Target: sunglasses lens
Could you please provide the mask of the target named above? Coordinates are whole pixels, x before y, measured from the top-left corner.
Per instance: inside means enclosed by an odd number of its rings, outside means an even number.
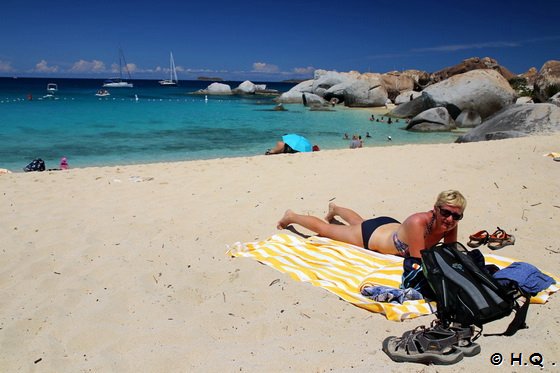
[[[452,216],[453,219],[457,221],[462,219],[464,215],[460,214],[454,213],[450,211],[445,209],[439,208],[440,212],[441,215],[445,218]]]

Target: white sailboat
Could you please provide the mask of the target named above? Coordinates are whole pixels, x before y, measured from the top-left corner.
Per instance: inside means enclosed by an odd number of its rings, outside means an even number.
[[[129,81],[131,78],[130,71],[128,70],[128,66],[125,59],[123,54],[122,49],[119,49],[119,78],[112,78],[107,80],[103,83],[103,87],[118,88],[133,88],[133,84],[123,80],[122,77],[122,73],[123,63],[127,72]]]
[[[172,52],[170,52],[170,78],[168,79],[162,80],[158,83],[162,86],[177,86],[178,84],[178,80],[177,76],[176,69],[173,57]]]

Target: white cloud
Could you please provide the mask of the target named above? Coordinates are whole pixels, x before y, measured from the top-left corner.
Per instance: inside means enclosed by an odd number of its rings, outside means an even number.
[[[528,44],[532,43],[536,43],[546,41],[551,41],[560,39],[560,35],[552,35],[550,36],[545,36],[536,38],[508,41],[494,41],[477,43],[463,44],[458,44],[446,45],[422,48],[412,49],[413,52],[440,51],[453,51],[473,49],[490,48],[510,48],[519,47]]]
[[[519,42],[506,42],[499,41],[495,42],[485,42],[481,43],[465,44],[445,45],[432,47],[411,49],[415,52],[438,51],[453,51],[474,49],[491,48],[502,48],[507,47],[507,48],[520,46]]]
[[[41,61],[37,63],[34,70],[35,72],[48,73],[54,73],[58,71],[60,67],[56,66],[48,66],[48,62],[45,60],[41,60]]]
[[[314,67],[310,66],[306,67],[297,67],[293,69],[293,73],[300,74],[304,75],[305,74],[309,74],[307,75],[313,74],[316,69]]]
[[[132,63],[127,63],[126,66],[123,66],[123,71],[125,71],[128,69],[129,72],[132,73],[138,71],[139,71],[136,64]],[[111,66],[111,72],[115,73],[119,73],[119,65],[115,63],[114,62]]]
[[[156,68],[152,70],[153,72],[160,73],[160,72],[163,73],[167,74],[172,70],[168,67],[164,67],[158,66]],[[183,72],[188,70],[183,67],[184,66],[177,65],[175,69],[176,69],[177,72]]]
[[[253,70],[254,72],[267,73],[275,73],[279,72],[279,68],[275,65],[262,62],[257,62],[253,63]]]
[[[79,60],[73,64],[70,70],[72,72],[76,72],[80,73],[85,72],[91,72],[96,73],[105,71],[105,65],[102,61],[96,60],[89,61],[83,60]]]
[[[10,62],[8,62],[0,60],[0,72],[13,72],[14,70],[12,67]]]

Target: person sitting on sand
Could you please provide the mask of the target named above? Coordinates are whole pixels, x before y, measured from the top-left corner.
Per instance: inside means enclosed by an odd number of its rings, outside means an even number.
[[[297,153],[297,151],[293,149],[287,144],[283,141],[278,141],[275,147],[271,149],[268,149],[265,153],[265,155],[279,154],[286,153]]]
[[[362,146],[362,145],[359,138],[358,139],[358,135],[353,135],[352,138],[352,140],[349,147],[350,149],[354,149],[361,148]]]
[[[328,212],[324,220],[314,216],[298,214],[291,210],[287,210],[277,224],[277,229],[284,229],[292,224],[298,224],[324,237],[348,243],[384,254],[390,254],[405,257],[403,281],[402,287],[407,288],[411,287],[425,295],[432,293],[424,277],[415,275],[421,270],[421,251],[433,246],[442,240],[446,243],[457,242],[458,223],[463,217],[463,213],[466,207],[466,200],[460,192],[455,190],[446,190],[439,194],[431,211],[414,213],[405,219],[402,223],[392,217],[382,216],[366,220],[353,210],[329,202]],[[349,224],[332,223],[337,216]]]
[[[69,169],[69,165],[66,157],[62,157],[60,163],[60,168],[61,170],[65,170]]]

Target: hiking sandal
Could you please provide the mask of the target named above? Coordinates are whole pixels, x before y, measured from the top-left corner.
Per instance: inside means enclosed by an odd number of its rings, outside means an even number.
[[[489,236],[488,243],[488,247],[493,250],[500,249],[508,245],[514,245],[515,241],[515,236],[508,234],[503,230],[499,227],[497,227],[497,230]]]
[[[438,323],[437,325],[433,327],[434,329],[443,332],[441,333],[448,332],[454,333],[457,339],[454,346],[462,352],[465,357],[470,357],[478,355],[481,351],[480,345],[473,342],[480,336],[480,332],[475,338],[471,338],[474,336],[474,326],[466,327],[454,326],[450,326],[446,328],[442,325]]]
[[[383,351],[395,362],[413,362],[426,364],[449,365],[459,362],[464,357],[463,352],[454,346],[457,338],[455,333],[443,330],[427,329],[423,326],[419,326],[413,330],[404,333],[402,337],[391,336],[384,340],[382,346]]]
[[[479,246],[487,243],[490,235],[487,230],[482,230],[480,231],[475,233],[469,236],[469,241],[467,244],[469,247],[474,248],[479,247]]]

